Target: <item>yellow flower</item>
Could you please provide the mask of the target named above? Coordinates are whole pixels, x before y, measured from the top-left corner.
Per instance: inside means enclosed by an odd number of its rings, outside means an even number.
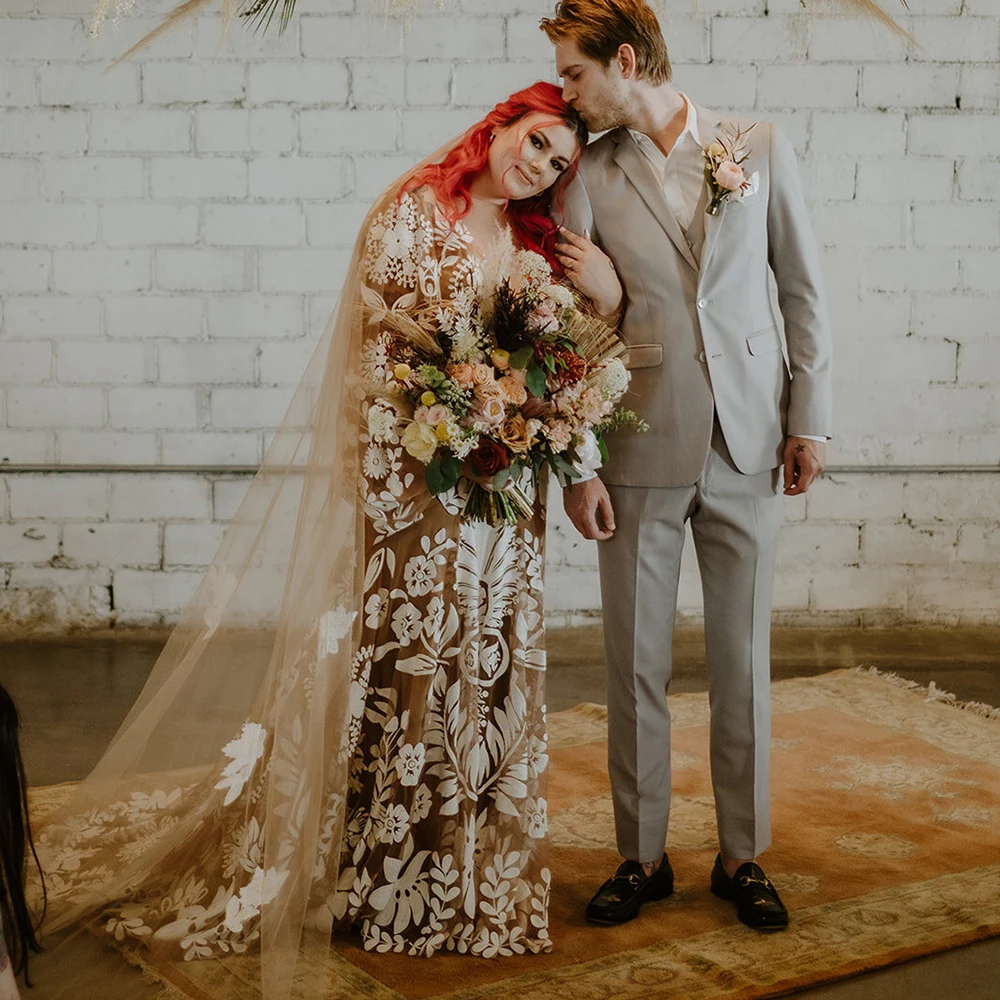
[[[725,148],[719,142],[714,142],[707,147],[706,152],[711,156],[715,158],[721,158],[725,156],[726,152]]]
[[[400,441],[408,453],[422,463],[427,464],[433,456],[439,444],[435,429],[427,425],[414,422],[406,426]]]
[[[394,378],[400,381],[405,380],[410,377],[412,370],[408,364],[404,363],[399,363],[394,366],[393,373]]]
[[[429,389],[422,393],[420,399],[421,403],[426,406],[431,406],[438,400],[434,392]]]
[[[447,423],[439,423],[435,430],[436,435],[439,441],[446,444],[450,439],[450,435],[449,428]]]
[[[498,348],[491,353],[491,361],[496,368],[501,371],[506,370],[509,366],[510,352]]]

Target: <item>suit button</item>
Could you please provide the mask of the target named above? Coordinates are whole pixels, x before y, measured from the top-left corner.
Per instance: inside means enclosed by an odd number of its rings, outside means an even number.
[[[708,305],[707,299],[703,298],[699,298],[697,302],[698,308],[703,309]]]
[[[698,360],[703,363],[706,362],[706,355],[705,351],[701,351],[698,356]]]

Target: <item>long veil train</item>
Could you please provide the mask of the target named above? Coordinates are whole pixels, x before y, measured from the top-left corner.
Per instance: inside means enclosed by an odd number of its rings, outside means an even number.
[[[366,315],[360,292],[363,237],[374,212],[419,168],[440,158],[460,137],[446,144],[383,193],[365,219],[338,305],[312,356],[275,437],[204,578],[155,665],[147,683],[101,760],[64,807],[43,818],[36,832],[48,893],[47,939],[60,996],[102,1000],[94,970],[59,960],[84,924],[111,944],[130,941],[127,904],[101,916],[109,903],[129,898],[149,904],[162,894],[179,918],[146,937],[130,957],[137,962],[163,948],[179,949],[210,978],[212,1000],[281,1000],[303,994],[305,972],[325,966],[331,939],[330,913],[322,905],[337,887],[347,776],[347,723],[353,649],[359,629],[365,567],[358,554],[364,536],[359,443],[361,389],[350,374],[359,370]],[[207,884],[203,858],[230,858],[218,885]]]

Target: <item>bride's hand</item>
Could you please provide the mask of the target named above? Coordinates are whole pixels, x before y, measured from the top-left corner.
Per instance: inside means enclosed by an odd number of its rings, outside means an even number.
[[[555,252],[570,281],[577,290],[590,299],[599,315],[607,317],[616,313],[621,303],[623,294],[621,285],[611,259],[591,241],[560,226],[560,241]]]

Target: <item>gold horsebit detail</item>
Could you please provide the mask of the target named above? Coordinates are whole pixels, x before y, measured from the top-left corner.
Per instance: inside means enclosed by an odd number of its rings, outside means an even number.
[[[743,887],[747,887],[752,884],[758,884],[763,886],[770,892],[775,893],[774,885],[766,877],[763,879],[757,879],[750,876],[742,876],[739,881]],[[769,900],[758,898],[753,901],[755,906],[769,905]]]

